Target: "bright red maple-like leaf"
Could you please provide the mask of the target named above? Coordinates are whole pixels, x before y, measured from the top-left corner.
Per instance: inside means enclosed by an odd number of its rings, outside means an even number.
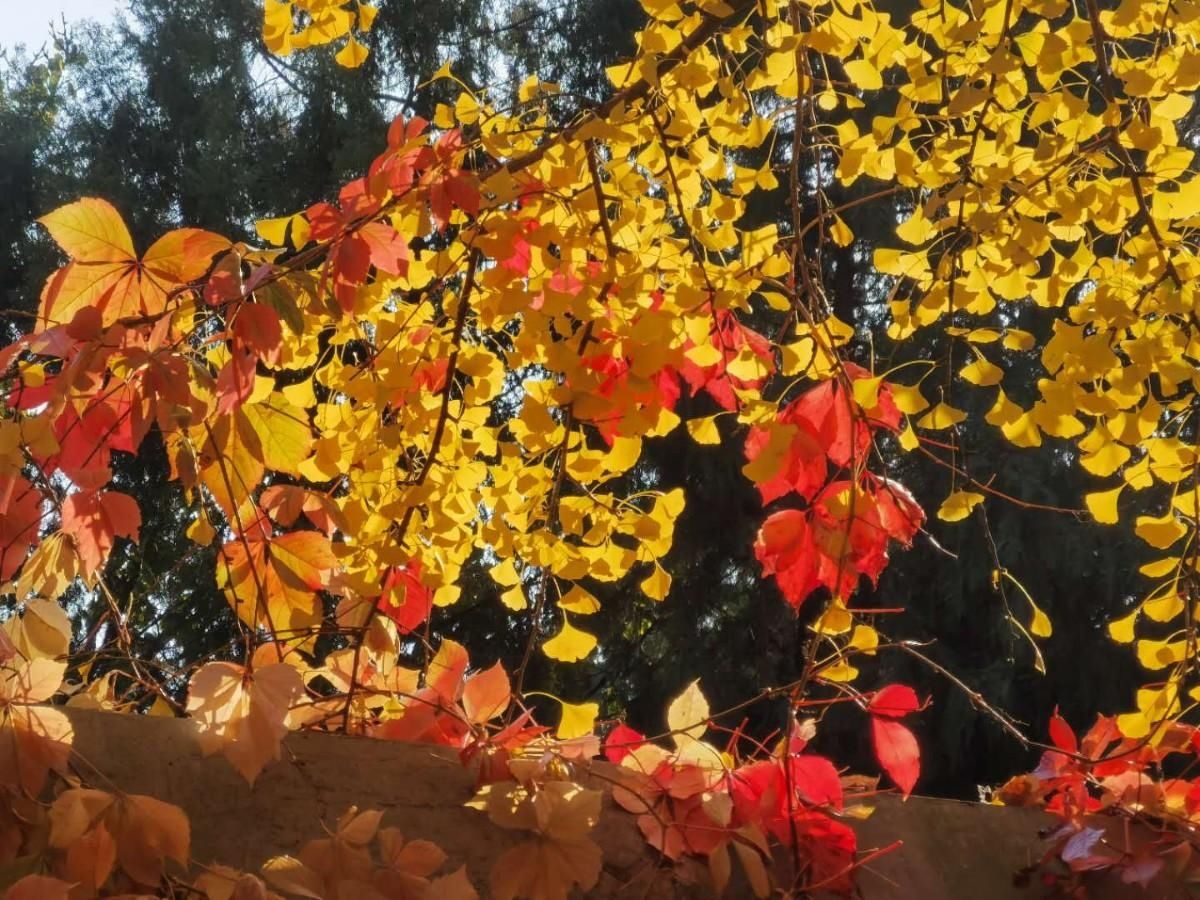
[[[387,137],[389,148],[372,162],[368,175],[373,193],[380,195],[389,190],[394,196],[401,196],[409,191],[415,183],[418,171],[428,168],[434,161],[434,151],[425,143],[418,141],[428,125],[427,121],[419,116],[406,121],[402,116],[397,116],[390,125]]]
[[[771,444],[774,431],[782,426],[790,429],[790,443],[774,476],[758,483],[764,505],[793,491],[808,500],[824,485],[830,462],[839,467],[862,463],[865,458],[874,429],[882,427],[893,431],[899,428],[900,414],[893,401],[890,387],[881,381],[875,407],[870,410],[862,410],[839,378],[834,378],[817,385],[783,407],[770,427],[758,426],[750,428],[745,444],[745,453],[750,462],[756,460]],[[846,362],[843,375],[851,382],[872,376],[864,368]]]
[[[880,384],[874,409],[861,409],[840,378],[832,378],[799,396],[785,411],[794,417],[806,419],[813,427],[830,460],[837,465],[846,466],[861,462],[865,457],[874,428],[883,427],[893,431],[899,429],[901,415],[892,398],[890,387],[885,383]],[[846,379],[851,382],[872,377],[868,371],[853,363],[843,363],[843,369]]]
[[[765,505],[793,491],[805,499],[810,499],[824,485],[828,471],[828,456],[813,425],[788,407],[776,419],[778,424],[792,429],[788,449],[775,475],[757,485]],[[752,426],[746,438],[744,449],[748,461],[753,462],[766,450],[771,440],[771,429]]]
[[[443,230],[448,226],[453,207],[457,207],[469,215],[474,216],[479,212],[481,201],[477,178],[457,164],[456,160],[463,146],[462,135],[458,129],[450,129],[440,136],[433,148],[437,164],[426,172],[420,181],[428,187],[429,193],[428,201],[432,218],[439,230]]]
[[[644,735],[623,723],[619,723],[609,732],[604,742],[604,754],[608,761],[617,765],[632,752],[647,742]]]
[[[417,629],[428,617],[432,608],[432,593],[420,580],[420,563],[415,561],[406,565],[390,567],[383,582],[381,595],[378,600],[378,607],[381,612],[397,624],[401,634],[407,634]]]
[[[760,827],[787,847],[795,843],[799,852],[812,866],[812,882],[823,884],[830,891],[846,891],[852,883],[851,868],[857,849],[857,840],[854,831],[813,806],[828,805],[840,808],[842,801],[842,789],[836,770],[828,760],[811,754],[791,755],[793,797],[788,797],[788,778],[779,759],[764,760],[739,767],[728,775],[728,790],[733,802],[732,827]]]
[[[877,715],[893,718],[901,718],[919,709],[921,705],[915,691],[907,685],[893,684],[884,687],[872,694],[867,706],[867,711],[873,715]]]
[[[782,510],[768,516],[760,529],[754,551],[766,575],[774,575],[788,603],[797,608],[816,588],[824,586],[837,596],[848,597],[855,589],[861,575],[876,581],[886,565],[889,540],[909,544],[923,520],[923,513],[912,498],[894,483],[865,474],[858,484],[847,481],[834,482],[821,491],[807,510]]]
[[[714,310],[709,336],[711,342],[721,354],[721,359],[707,366],[700,366],[686,359],[680,365],[678,369],[680,375],[688,385],[692,396],[704,389],[723,409],[734,410],[737,406],[735,389],[746,390],[761,386],[766,378],[741,378],[728,371],[730,366],[745,349],[760,360],[767,372],[774,372],[774,355],[770,341],[754,330],[742,324],[731,310]],[[689,339],[684,345],[685,350],[695,345]]]
[[[920,755],[919,746],[911,730],[897,720],[919,709],[921,704],[914,690],[906,685],[890,684],[873,693],[867,705],[867,710],[871,718],[872,739],[877,759],[883,769],[906,797],[910,794],[919,776],[920,768]]]
[[[370,191],[366,178],[353,181],[346,185],[339,194],[339,207],[325,202],[312,205],[306,212],[312,239],[331,242],[328,266],[335,297],[344,311],[353,312],[359,287],[366,282],[371,266],[394,275],[402,275],[407,272],[409,253],[407,241],[389,224],[378,220],[362,223],[362,219],[377,212],[383,206],[380,197]]]

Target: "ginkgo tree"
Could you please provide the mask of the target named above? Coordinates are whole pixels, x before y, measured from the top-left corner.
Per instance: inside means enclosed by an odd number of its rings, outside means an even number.
[[[498,826],[529,833],[490,873],[493,896],[551,898],[596,885],[604,861],[590,834],[601,800],[587,773],[604,756],[618,803],[665,858],[702,857],[719,892],[737,863],[756,895],[850,889],[862,856],[846,819],[865,814],[862,791],[811,744],[824,709],[855,706],[886,783],[908,796],[920,778],[920,748],[906,722],[924,703],[909,685],[871,684],[861,671],[888,648],[925,659],[855,604],[856,591],[927,525],[919,504],[887,471],[890,454],[921,452],[951,473],[940,520],[969,523],[1006,500],[964,455],[970,428],[994,427],[1018,447],[1052,436],[1074,441],[1087,472],[1121,481],[1086,498],[1098,521],[1119,523],[1119,498],[1137,494],[1136,534],[1167,555],[1144,571],[1159,582],[1112,636],[1132,642],[1155,681],[1090,744],[1056,720],[1042,767],[1001,796],[1044,800],[1068,819],[1059,837],[1070,874],[1111,867],[1148,882],[1166,863],[1080,851],[1080,813],[1119,802],[1170,753],[1195,753],[1192,599],[1197,521],[1192,287],[1193,154],[1180,136],[1200,75],[1194,40],[1200,9],[1172,0],[1077,8],[1061,0],[923,4],[906,14],[859,2],[647,0],[637,56],[610,69],[611,97],[565,121],[551,113],[558,87],[530,75],[511,107],[468,85],[430,121],[397,116],[370,167],[331,199],[258,224],[255,246],[189,227],[167,233],[139,254],[119,211],[99,197],[80,198],[39,219],[66,260],[45,282],[34,327],[0,353],[0,575],[15,607],[2,632],[4,707],[0,768],[14,848],[48,823],[28,890],[163,888],[164,865],[188,862],[187,820],[165,802],[58,783],[70,766],[70,722],[44,700],[85,693],[99,706],[186,713],[250,784],[277,755],[288,729],[318,729],[453,746],[479,775],[475,806]],[[537,722],[525,674],[535,653],[566,666],[599,652],[587,619],[601,607],[592,586],[632,576],[648,604],[668,595],[673,527],[689,498],[631,480],[647,444],[683,427],[698,443],[736,442],[765,507],[753,553],[806,625],[799,678],[746,701],[784,698],[787,719],[769,736],[729,728],[695,682],[668,707],[660,736],[599,720],[598,703],[559,696]],[[104,580],[115,545],[140,539],[138,502],[113,484],[113,454],[135,454],[153,430],[189,505],[191,541],[217,547],[214,578],[240,623],[238,650],[188,670],[185,700],[131,655],[121,692],[89,676],[88,647],[75,646],[59,597],[77,579],[105,600],[118,644],[129,620]],[[834,183],[870,185],[869,198],[907,196],[911,209],[872,259],[891,287],[891,338],[941,326],[958,348],[910,377],[845,361],[854,329],[830,312],[821,250],[856,240],[829,194]],[[311,852],[265,862],[260,875],[285,895],[334,896],[368,883],[384,897],[431,889],[445,854],[382,828],[375,812],[351,810]],[[440,614],[461,599],[465,569],[482,561],[527,641],[518,666],[481,665],[438,629]],[[360,65],[375,11],[364,3],[266,0],[263,41],[280,55],[340,41],[341,64]],[[1035,398],[1006,395],[999,349],[1032,350],[1039,336],[1011,327],[1011,309],[1026,303],[1056,310]],[[1196,810],[1191,780],[1152,780],[1158,803],[1135,808],[1185,824]],[[997,560],[995,578],[1030,604],[1014,624],[1034,644],[1052,628],[1030,593]],[[745,226],[748,205],[781,186],[789,199],[777,222]],[[212,870],[192,884],[214,897],[259,876]],[[954,396],[977,388],[995,395],[984,422],[969,422]],[[462,871],[437,877],[441,897],[474,893]],[[859,114],[869,93],[889,109],[867,121]],[[1166,626],[1166,638],[1138,632],[1146,620]]]

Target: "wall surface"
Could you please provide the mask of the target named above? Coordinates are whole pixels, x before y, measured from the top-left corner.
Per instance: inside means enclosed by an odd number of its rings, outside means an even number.
[[[294,733],[285,740],[282,760],[268,766],[251,790],[222,756],[202,757],[192,724],[185,720],[127,716],[68,709],[85,778],[99,788],[110,784],[127,792],[152,795],[181,806],[191,818],[193,858],[202,863],[215,861],[253,872],[270,856],[296,852],[307,839],[322,836],[322,822],[331,824],[350,806],[386,810],[384,824],[398,826],[407,838],[424,838],[439,844],[455,864],[463,863],[483,896],[491,863],[522,836],[494,827],[484,815],[461,805],[473,795],[473,781],[452,751],[434,747],[311,733]],[[903,847],[872,862],[858,877],[864,900],[913,897],[923,900],[1005,900],[1046,896],[1042,885],[1015,886],[1014,875],[1039,857],[1043,846],[1037,834],[1053,821],[1040,812],[942,800],[883,796],[871,818],[854,823],[863,849],[886,846],[903,837]],[[606,798],[603,816],[593,835],[604,851],[605,871],[593,897],[709,897],[702,884],[682,885],[649,852],[632,821]],[[1094,893],[1095,898],[1164,895],[1111,884]],[[726,896],[750,896],[745,887],[734,884]],[[104,778],[87,777],[91,766]]]

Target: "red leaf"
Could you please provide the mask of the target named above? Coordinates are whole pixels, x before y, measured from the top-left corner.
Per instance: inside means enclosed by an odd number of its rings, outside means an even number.
[[[1076,736],[1073,730],[1063,717],[1059,713],[1057,705],[1049,724],[1049,734],[1054,745],[1060,749],[1072,753],[1078,753],[1078,744]]]
[[[645,736],[623,723],[620,723],[611,730],[605,739],[604,746],[604,755],[611,763],[619,764],[627,755],[646,743]]]
[[[792,786],[805,802],[815,805],[831,805],[838,809],[843,807],[843,791],[837,770],[830,761],[823,757],[809,754],[789,757]]]
[[[824,484],[827,474],[827,457],[811,425],[802,418],[787,422],[781,414],[779,422],[794,429],[788,448],[774,477],[757,485],[765,505],[793,490],[806,499],[811,499]],[[748,461],[753,462],[768,446],[771,440],[771,431],[765,428],[751,428],[745,442],[745,454]]]
[[[110,553],[116,537],[121,536],[137,541],[141,521],[140,512],[135,500],[130,496],[116,492],[81,491],[67,497],[62,506],[62,532],[72,537],[82,563],[84,574],[90,577],[104,565]]]
[[[806,513],[798,510],[784,510],[769,515],[760,528],[754,549],[756,557],[762,565],[764,575],[774,575],[784,596],[793,607],[797,608],[820,583],[817,577],[816,550]]]
[[[252,353],[236,350],[218,374],[216,385],[218,400],[217,410],[219,415],[227,415],[242,405],[250,396],[253,391],[256,365],[256,358]]]
[[[884,687],[874,693],[867,707],[867,711],[874,715],[884,716],[894,718],[900,718],[920,708],[920,703],[914,690],[906,685],[892,684]]]
[[[404,238],[390,226],[380,222],[371,222],[361,227],[357,234],[368,248],[371,262],[376,268],[394,275],[403,276],[408,271],[409,250],[408,245]]]
[[[379,609],[396,623],[401,634],[409,634],[427,620],[432,608],[432,593],[419,579],[420,565],[415,563],[404,566],[394,566],[390,568],[382,586],[383,590],[378,602]]]
[[[905,797],[910,795],[919,775],[920,769],[920,755],[918,743],[911,731],[901,723],[879,716],[871,716],[872,735],[876,756],[882,768],[900,789]]]
[[[242,304],[233,325],[233,335],[252,352],[270,363],[277,363],[280,357],[282,334],[280,319],[278,313],[269,306],[257,303]]]

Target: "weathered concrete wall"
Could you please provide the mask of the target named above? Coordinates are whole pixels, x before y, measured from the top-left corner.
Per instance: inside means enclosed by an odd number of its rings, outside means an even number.
[[[522,836],[493,827],[482,814],[461,806],[473,793],[473,781],[452,752],[441,748],[310,733],[293,733],[285,741],[283,760],[267,767],[252,790],[221,756],[201,757],[192,724],[184,720],[123,716],[85,711],[69,711],[76,730],[75,747],[82,758],[123,791],[152,795],[182,806],[191,819],[194,858],[201,862],[216,861],[251,871],[272,855],[292,853],[350,806],[387,810],[384,823],[398,826],[406,837],[433,840],[455,861],[466,863],[474,884],[483,892],[492,861]],[[914,897],[923,900],[1007,900],[1045,895],[1041,886],[1015,887],[1012,876],[1040,855],[1038,832],[1052,821],[1037,811],[919,798],[905,802],[883,796],[873,817],[856,824],[862,848],[883,847],[902,837],[904,847],[873,862],[858,877],[865,900]],[[594,836],[604,850],[605,872],[592,896],[705,897],[703,889],[683,887],[649,853],[631,818],[607,802]],[[1127,895],[1119,888],[1097,893],[1097,897]],[[735,886],[728,896],[744,896]]]

